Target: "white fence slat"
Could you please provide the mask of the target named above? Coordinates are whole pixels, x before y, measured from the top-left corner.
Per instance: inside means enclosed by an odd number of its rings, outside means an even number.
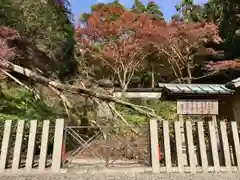
[[[220,166],[219,159],[218,150],[217,141],[215,127],[213,121],[209,121],[208,123],[209,127],[210,139],[212,152],[214,167],[215,172],[219,172],[220,170]]]
[[[46,164],[47,152],[48,141],[49,131],[49,127],[50,121],[48,120],[44,120],[43,123],[42,131],[41,142],[40,156],[39,163],[39,170],[40,172],[44,172]]]
[[[31,120],[30,123],[29,137],[28,142],[28,148],[27,152],[26,165],[26,170],[27,172],[31,172],[32,170],[33,157],[34,157],[35,142],[37,127],[37,120]]]
[[[213,115],[212,118],[212,122],[215,129],[216,138],[217,142],[217,147],[220,147],[220,141],[218,129],[217,119],[216,115]]]
[[[224,155],[225,165],[227,169],[227,171],[231,172],[231,165],[230,152],[228,138],[227,136],[226,125],[224,121],[222,121],[220,122],[221,136],[223,147],[223,151]]]
[[[155,173],[159,173],[160,171],[160,165],[158,155],[159,157],[158,144],[158,127],[157,120],[155,119],[150,119],[150,132],[151,148],[151,156],[152,172]]]
[[[237,123],[233,121],[231,123],[232,134],[233,134],[234,145],[236,157],[238,168],[240,171],[240,149],[239,136],[238,134]]]
[[[170,140],[169,131],[169,122],[167,121],[163,121],[163,128],[164,144],[164,150],[165,156],[166,170],[167,172],[171,172],[172,170],[171,154]]]
[[[58,173],[60,172],[62,156],[62,147],[63,139],[64,123],[64,119],[57,119],[56,121],[55,130],[54,141],[52,161],[52,172],[54,173]]]
[[[24,125],[25,121],[24,120],[20,120],[19,119],[18,124],[17,130],[15,143],[14,150],[12,166],[12,172],[18,172],[19,168],[20,159],[21,155],[21,150],[23,137],[24,129]]]
[[[201,121],[197,122],[197,130],[198,134],[199,146],[200,151],[201,163],[203,171],[204,172],[208,172],[208,160],[207,158],[206,147],[204,133],[203,123],[204,122]]]
[[[186,121],[186,125],[187,141],[188,152],[189,156],[190,168],[191,173],[196,173],[196,156],[194,147],[193,138],[192,125],[190,121]]]
[[[208,167],[208,163],[204,133],[203,121],[198,121],[197,124],[198,143],[200,152],[201,162],[201,167],[197,167],[197,162],[193,139],[193,129],[191,121],[187,120],[185,124],[186,130],[186,138],[190,167],[184,167],[184,160],[182,148],[182,139],[181,122],[178,121],[174,122],[177,157],[178,167],[172,167],[170,142],[169,125],[169,121],[163,121],[164,151],[166,167],[160,168],[160,163],[158,158],[159,154],[158,135],[158,120],[154,119],[150,119],[150,130],[152,170],[155,174],[166,170],[166,172],[175,172],[176,170],[181,173],[185,172],[189,172],[193,173],[200,172],[202,168],[203,172],[213,171],[216,172],[224,171],[231,172],[235,172],[237,167],[232,167],[231,162],[231,156],[228,138],[226,125],[224,121],[220,121],[220,129],[219,133],[216,132],[214,121],[209,121],[208,123],[213,162],[213,167]],[[64,125],[64,119],[57,119],[56,121],[54,139],[52,164],[51,171],[55,174],[60,172],[62,156],[62,149]],[[17,126],[17,131],[13,155],[12,172],[15,173],[19,171],[19,166],[21,155],[21,150],[24,132],[25,120],[19,120]],[[34,152],[37,128],[37,120],[31,120],[30,125],[26,163],[26,172],[32,172],[32,165],[34,157]],[[4,131],[1,149],[0,162],[0,172],[4,172],[7,160],[9,142],[11,137],[12,124],[12,120],[5,121]],[[49,132],[50,122],[49,120],[44,120],[41,138],[41,148],[39,164],[39,172],[46,172],[45,166],[46,162]],[[236,122],[231,122],[231,127],[236,155],[238,170],[240,170],[240,144],[238,131]],[[217,133],[220,136],[222,142],[225,165],[224,167],[220,167],[218,147]]]
[[[182,147],[181,145],[182,150],[182,154],[183,166],[188,165],[187,156],[187,149],[186,138],[185,133],[186,135],[185,126],[185,121],[183,115],[179,114],[178,117],[180,124],[181,139]]]
[[[178,121],[174,122],[175,130],[175,132],[176,145],[177,153],[178,168],[180,173],[184,172],[184,165],[182,149],[181,131],[180,123],[181,122]]]
[[[8,149],[10,138],[12,125],[12,121],[11,120],[7,120],[5,121],[4,132],[2,142],[1,148],[0,165],[0,172],[4,172],[6,165],[7,157],[8,153]]]

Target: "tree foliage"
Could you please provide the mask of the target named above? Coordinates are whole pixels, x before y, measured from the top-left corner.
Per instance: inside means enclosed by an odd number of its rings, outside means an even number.
[[[157,13],[152,10],[155,10],[159,12],[159,8],[152,1],[145,7],[140,1],[136,0],[132,9],[128,10],[118,4],[113,3],[107,4],[97,4],[88,16],[87,26],[78,29],[77,35],[81,48],[85,47],[95,53],[95,57],[90,58],[99,60],[94,62],[103,62],[111,69],[117,77],[122,88],[126,90],[127,85],[129,84],[136,70],[140,72],[136,67],[140,64],[143,71],[151,72],[152,87],[155,87],[155,81],[156,71],[160,71],[164,74],[175,77],[170,79],[174,81],[176,78],[178,82],[186,83],[190,83],[198,77],[193,76],[193,71],[203,65],[207,59],[202,57],[217,54],[214,48],[211,44],[221,44],[222,40],[219,35],[219,28],[212,22],[207,23],[202,15],[200,18],[193,9],[196,8],[200,11],[202,7],[197,5],[193,7],[193,2],[184,0],[178,10],[182,12],[182,17],[186,20],[176,19],[169,23],[165,22],[162,17],[162,13]],[[129,54],[124,53],[120,45],[124,44],[125,51],[135,53],[133,62]],[[199,17],[194,19],[193,14]],[[133,46],[133,42],[136,49],[131,49]],[[132,66],[134,70],[128,70]],[[159,14],[158,19],[155,14]],[[125,43],[130,40],[130,44]],[[127,46],[131,47],[127,51]],[[131,76],[126,75],[130,72]]]
[[[175,6],[178,13],[175,15],[174,16],[186,22],[197,22],[202,21],[213,22],[217,25],[219,25],[221,22],[223,18],[223,1],[219,0],[211,0],[204,4],[195,4],[194,1],[190,0],[182,0],[181,3],[180,3]]]
[[[145,13],[151,14],[154,19],[162,20],[164,19],[163,14],[163,13],[160,9],[158,5],[153,1],[150,1],[146,6],[139,0],[135,0],[133,7],[132,5],[132,10],[133,12],[138,14]]]
[[[13,28],[19,32],[23,36],[34,46],[41,52],[42,56],[38,58],[43,60],[43,64],[47,61],[52,61],[47,64],[55,64],[54,68],[48,73],[62,78],[67,75],[68,76],[67,72],[73,72],[74,66],[74,46],[75,42],[74,37],[74,28],[70,20],[70,12],[67,6],[68,1],[59,1],[53,0],[41,1],[37,1],[29,0],[31,1],[12,0],[4,1],[6,0],[1,0],[0,4],[1,10],[0,22],[2,26],[5,26]],[[34,59],[32,56],[30,59]]]
[[[22,80],[19,74],[29,78],[29,82],[24,81],[31,89],[36,81],[48,87],[53,88],[59,97],[63,98],[61,91],[67,91],[73,93],[78,93],[108,101],[112,101],[132,107],[132,106],[110,96],[104,96],[95,93],[91,90],[81,86],[76,81],[70,82],[79,86],[70,86],[66,81],[64,85],[59,82],[59,76],[61,81],[67,76],[73,75],[75,68],[80,70],[75,78],[82,83],[83,79],[79,74],[89,74],[93,80],[107,78],[118,82],[124,92],[130,86],[139,86],[139,81],[134,84],[133,79],[140,78],[147,87],[155,87],[155,79],[165,76],[168,83],[176,80],[180,83],[190,83],[200,76],[194,73],[196,69],[202,70],[202,66],[211,60],[211,56],[217,54],[214,44],[221,44],[225,53],[225,61],[208,63],[207,69],[212,71],[233,67],[239,67],[239,62],[233,59],[238,59],[239,35],[239,24],[238,20],[239,12],[239,3],[231,0],[214,0],[202,5],[197,5],[190,1],[184,1],[176,7],[179,13],[168,23],[164,21],[162,10],[153,1],[145,5],[140,1],[136,0],[132,8],[128,9],[116,1],[107,4],[99,3],[92,6],[90,13],[83,14],[81,18],[81,25],[76,31],[71,23],[71,17],[67,2],[62,0],[32,1],[8,0],[1,0],[0,22],[2,27],[0,29],[0,39],[2,43],[0,47],[1,80],[6,81],[5,76],[13,76]],[[4,101],[3,109],[7,114],[6,107],[10,107],[13,112],[17,109],[29,108],[30,105],[24,106],[12,106],[11,102],[20,103],[19,99],[9,98],[4,95],[0,98]],[[31,96],[31,101],[35,103],[34,109],[40,112],[55,112],[54,106],[46,106],[46,111],[43,103],[39,103]],[[72,113],[77,110],[66,105],[66,98],[62,106]],[[21,116],[29,116],[28,113]],[[147,79],[147,83],[142,79]]]
[[[186,23],[178,21],[174,21],[171,23],[166,25],[152,21],[151,24],[146,26],[148,28],[140,29],[139,32],[139,36],[145,41],[154,45],[159,51],[160,55],[164,56],[170,66],[170,68],[179,82],[184,83],[184,82],[191,83],[193,78],[192,73],[193,69],[197,66],[196,61],[196,56],[200,54],[204,54],[215,53],[213,49],[206,47],[209,42],[217,43],[221,43],[222,41],[219,35],[218,27],[211,23],[203,23],[205,22],[197,23]],[[149,23],[151,21],[145,21]]]
[[[216,63],[215,60],[211,61],[206,68],[210,71],[210,69],[214,71],[219,70],[226,70],[227,68],[231,76],[227,79],[231,78],[232,73],[231,69],[234,69],[234,73],[238,69],[233,66],[238,67],[239,62],[235,59],[239,59],[239,47],[240,43],[239,38],[240,37],[239,30],[240,29],[239,24],[239,19],[238,17],[240,13],[239,8],[239,2],[232,0],[212,0],[202,5],[197,5],[192,2],[188,1],[182,1],[177,7],[177,9],[181,15],[180,17],[186,21],[195,21],[199,22],[202,21],[211,22],[217,25],[219,29],[219,33],[221,38],[223,39],[223,43],[218,48],[217,55],[220,52],[224,52],[223,55],[219,55]],[[198,16],[200,18],[194,18]],[[197,12],[196,10],[197,7]]]
[[[40,1],[0,0],[0,26],[0,40],[1,38],[0,54],[1,62],[10,62],[22,66],[49,77],[63,80],[74,74],[74,68],[76,60],[74,59],[75,31],[71,21],[71,15],[68,2],[65,0],[58,1],[54,0]],[[41,96],[36,99],[35,95],[39,92],[32,89],[35,82],[27,80],[24,75],[1,69],[1,119],[16,119],[33,118],[40,119],[54,117],[61,115],[57,112],[64,112],[64,109],[58,107],[60,104],[49,105],[44,98],[45,95]],[[14,79],[14,81],[19,79],[20,84],[27,84],[23,85],[17,86],[15,82],[9,81],[9,76]]]
[[[143,43],[140,42],[137,37],[138,35],[137,29],[141,26],[141,19],[145,19],[143,14],[140,16],[134,12],[126,11],[120,6],[114,4],[111,6],[109,6],[107,10],[98,9],[92,12],[92,15],[88,19],[88,27],[79,28],[77,31],[77,35],[80,46],[85,52],[90,53],[92,58],[95,61],[92,63],[98,63],[99,66],[106,67],[106,69],[110,69],[114,75],[116,75],[117,79],[121,86],[124,91],[126,90],[135,72],[141,68],[143,64],[143,60],[147,52]],[[116,20],[111,17],[118,17]]]

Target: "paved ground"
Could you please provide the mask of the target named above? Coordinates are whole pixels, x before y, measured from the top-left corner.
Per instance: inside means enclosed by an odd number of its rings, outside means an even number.
[[[52,175],[26,176],[0,176],[0,180],[240,180],[240,174],[229,174],[225,173],[213,174],[194,174],[196,175],[190,174],[172,174],[174,173],[168,174],[158,174],[142,173],[128,174],[119,173],[109,174],[95,173],[93,174],[87,173],[85,174],[66,174],[51,176]]]
[[[186,173],[182,174],[178,173],[163,173],[155,174],[151,173],[152,168],[148,167],[144,167],[141,165],[136,165],[136,162],[132,161],[132,162],[128,161],[128,166],[121,165],[126,163],[123,161],[116,161],[115,164],[117,167],[108,168],[104,168],[104,163],[100,162],[97,166],[93,166],[97,161],[89,161],[91,160],[81,162],[76,160],[69,164],[68,169],[62,169],[61,172],[62,174],[57,175],[43,174],[34,173],[30,175],[11,175],[11,172],[7,175],[3,176],[0,175],[0,180],[240,180],[240,173],[217,173],[219,174],[211,173],[198,173],[194,174]],[[91,164],[90,168],[89,168],[88,164]],[[47,174],[51,171],[46,171]]]

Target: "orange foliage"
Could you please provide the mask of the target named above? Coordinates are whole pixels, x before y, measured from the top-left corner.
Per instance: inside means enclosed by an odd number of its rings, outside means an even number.
[[[227,60],[215,62],[209,62],[207,66],[206,67],[207,70],[211,71],[215,71],[230,69],[239,69],[240,67],[240,60],[238,59],[234,60]]]
[[[144,26],[145,21],[147,21],[143,19],[148,19],[148,15],[138,17],[135,13],[126,11],[123,12],[118,9],[120,8],[109,7],[109,11],[105,10],[104,12],[116,13],[119,15],[118,19],[112,20],[107,20],[110,18],[103,19],[102,12],[93,12],[88,21],[88,27],[82,28],[77,29],[77,38],[83,47],[91,46],[93,42],[97,43],[104,43],[104,47],[101,49],[100,56],[104,58],[112,67],[116,68],[120,65],[124,65],[133,66],[135,69],[141,65],[142,56],[145,52],[143,44],[137,37],[138,33],[137,29]],[[139,22],[138,19],[142,19]]]
[[[79,28],[76,33],[78,40],[84,48],[92,46],[92,44],[97,43],[103,44],[103,47],[98,54],[107,61],[107,64],[116,69],[122,68],[123,66],[131,66],[134,68],[140,68],[144,63],[144,57],[154,49],[152,48],[158,49],[159,55],[163,55],[168,58],[168,63],[171,64],[176,76],[184,76],[183,71],[188,67],[190,71],[194,66],[194,55],[200,52],[215,53],[213,49],[205,47],[208,42],[221,43],[222,41],[218,34],[219,34],[217,26],[211,23],[202,22],[198,23],[186,23],[179,21],[173,21],[167,24],[165,21],[152,18],[151,14],[144,13],[139,15],[129,11],[126,11],[119,7],[109,6],[107,8],[94,11],[88,20],[88,26],[85,28]],[[178,69],[178,73],[176,68],[176,66]]]

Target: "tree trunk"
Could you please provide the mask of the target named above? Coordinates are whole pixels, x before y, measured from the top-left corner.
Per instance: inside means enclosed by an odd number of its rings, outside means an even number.
[[[35,72],[34,72],[27,68],[22,67],[18,65],[11,63],[7,61],[0,61],[0,67],[8,71],[12,71],[20,74],[25,76],[46,86],[54,88],[60,91],[64,91],[69,92],[73,94],[80,94],[85,95],[91,97],[97,98],[104,101],[109,102],[114,102],[118,104],[120,104],[138,112],[143,115],[147,116],[148,117],[153,117],[159,119],[161,119],[161,117],[157,116],[155,113],[148,109],[142,108],[129,102],[125,101],[122,100],[111,95],[99,93],[94,90],[95,89],[90,89],[77,86],[69,85],[64,84],[56,80],[52,80],[45,77]]]
[[[188,76],[187,80],[187,84],[191,84],[192,82],[192,74],[190,65],[188,62],[187,67],[187,72]]]
[[[155,71],[153,63],[151,63],[151,87],[154,88],[155,88]]]

